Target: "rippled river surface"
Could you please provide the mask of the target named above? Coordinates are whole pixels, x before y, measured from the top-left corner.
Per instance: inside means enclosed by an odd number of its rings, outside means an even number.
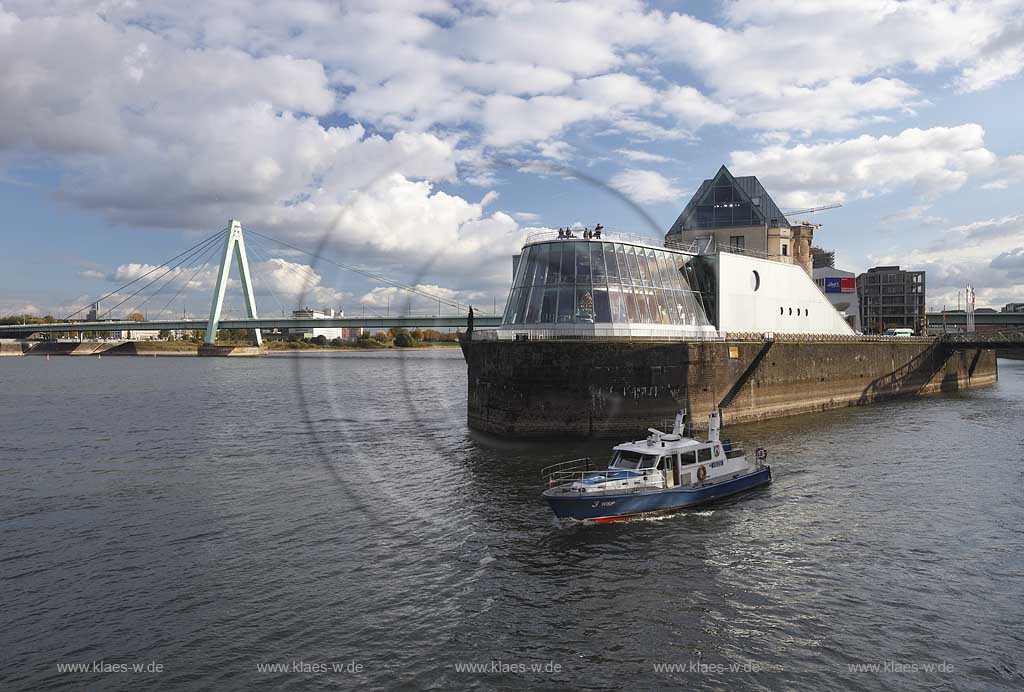
[[[458,350],[289,356],[254,358],[0,358],[0,597],[3,615],[0,690],[509,689],[1020,690],[1024,680],[1024,361],[1001,360],[999,385],[974,391],[727,428],[729,438],[769,449],[776,482],[766,489],[663,520],[559,529],[541,499],[540,468],[557,460],[590,455],[605,458],[612,441],[522,443],[479,438],[465,426],[465,367]]]

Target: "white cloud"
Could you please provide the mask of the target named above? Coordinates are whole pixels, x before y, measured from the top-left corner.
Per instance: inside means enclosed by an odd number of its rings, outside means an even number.
[[[631,161],[644,162],[661,163],[669,161],[668,157],[641,150],[627,149],[617,149],[616,152]]]
[[[1005,271],[1008,278],[1024,282],[1024,247],[1018,247],[1011,250],[1001,253],[992,260],[990,267],[997,270],[1001,270]]]
[[[439,310],[443,313],[451,311],[452,307],[445,302],[456,302],[467,306],[474,299],[481,297],[480,292],[465,292],[433,284],[418,284],[412,287],[419,293],[415,293],[390,286],[376,286],[356,300],[359,304],[378,310],[390,310],[392,314],[399,314],[408,310],[416,312]],[[440,298],[442,302],[439,308],[436,298]]]
[[[1020,7],[1013,3],[967,3],[926,0],[868,0],[856,3],[816,2],[781,3],[764,0],[741,0],[724,5],[726,23],[720,27],[684,14],[671,14],[653,50],[667,60],[682,62],[701,76],[712,89],[712,97],[739,112],[738,122],[758,127],[838,130],[847,129],[881,114],[911,107],[917,90],[900,80],[888,78],[885,73],[910,65],[917,73],[931,73],[943,69],[960,69],[960,88],[981,88],[1020,73]]]
[[[0,300],[0,316],[29,315],[35,316],[40,315],[47,314],[46,310],[35,303],[29,302],[5,300]],[[0,12],[0,34],[2,34],[3,22],[3,14]]]
[[[636,202],[641,203],[674,201],[679,199],[684,191],[676,187],[676,180],[664,176],[654,171],[634,169],[627,169],[614,176],[609,184]]]
[[[496,95],[487,99],[482,116],[486,132],[484,140],[487,144],[500,147],[520,143],[547,139],[558,133],[569,124],[595,117],[603,110],[583,100],[562,96],[539,96],[527,99],[508,95]]]
[[[976,287],[979,307],[989,305],[999,306],[1019,299],[1024,293],[1024,273],[1021,266],[1021,259],[1024,255],[1024,213],[984,219],[952,227],[942,233],[927,247],[873,257],[872,261],[878,264],[898,264],[927,272],[926,285],[930,309],[956,305],[956,294],[969,283]]]
[[[886,223],[901,222],[915,222],[919,225],[931,225],[944,223],[944,219],[940,217],[926,214],[927,211],[932,208],[932,204],[919,204],[907,207],[883,216],[881,220]]]
[[[756,174],[784,206],[810,205],[868,197],[900,187],[909,187],[920,199],[933,200],[940,194],[958,190],[973,176],[984,174],[997,164],[997,156],[984,147],[984,129],[978,124],[966,124],[960,126],[905,130],[894,136],[863,135],[852,139],[789,147],[774,145],[755,151],[734,151],[730,157],[730,170],[737,175]]]
[[[1017,154],[1004,157],[993,172],[993,176],[995,179],[980,186],[983,189],[1005,190],[1012,184],[1018,184],[1024,181],[1024,155]]]
[[[686,86],[674,86],[658,98],[661,108],[671,115],[684,127],[695,129],[707,124],[720,124],[732,121],[736,116],[732,110],[711,100],[692,87]]]

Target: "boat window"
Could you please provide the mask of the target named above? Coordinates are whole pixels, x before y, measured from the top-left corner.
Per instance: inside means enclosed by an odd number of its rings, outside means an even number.
[[[698,450],[698,461],[703,462],[710,461],[712,457],[712,452],[711,448],[702,448]]]
[[[686,465],[693,464],[697,463],[696,454],[695,450],[690,452],[685,452],[681,453],[681,461],[682,465]]]
[[[639,468],[646,469],[655,467],[657,461],[657,457],[652,456],[644,455],[643,459],[640,464]]]
[[[621,450],[616,452],[612,466],[618,468],[630,470],[640,468],[649,468],[653,463],[655,457],[649,455],[645,455],[631,451]]]

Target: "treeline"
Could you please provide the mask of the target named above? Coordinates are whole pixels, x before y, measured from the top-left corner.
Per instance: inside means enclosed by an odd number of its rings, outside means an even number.
[[[0,317],[0,325],[17,325],[24,324],[28,325],[35,324],[49,324],[59,321],[50,315],[42,317],[24,314],[22,315],[16,315]]]

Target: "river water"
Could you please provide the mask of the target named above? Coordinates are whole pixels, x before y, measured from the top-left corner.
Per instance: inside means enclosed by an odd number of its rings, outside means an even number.
[[[465,367],[457,351],[276,356],[259,359],[135,358],[0,358],[0,595],[2,611],[0,690],[502,689],[599,690],[611,689],[1020,690],[1024,679],[1024,361],[1001,360],[999,385],[980,390],[727,428],[729,438],[769,449],[775,480],[771,487],[663,520],[559,529],[541,500],[540,467],[565,458],[607,455],[610,442],[515,443],[478,438],[465,427]]]

